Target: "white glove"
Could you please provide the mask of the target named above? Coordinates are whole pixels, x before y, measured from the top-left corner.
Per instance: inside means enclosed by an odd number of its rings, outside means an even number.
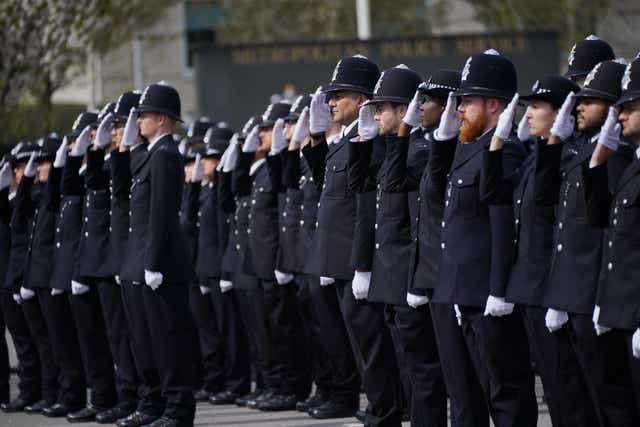
[[[406,112],[403,118],[403,122],[412,127],[416,127],[420,124],[422,117],[421,104],[422,106],[422,96],[420,90],[416,90],[414,96],[409,104]]]
[[[89,287],[81,283],[72,280],[71,284],[72,290],[72,295],[81,295],[86,293],[90,291]]]
[[[95,138],[94,143],[99,147],[104,149],[108,146],[111,141],[111,131],[113,128],[113,114],[109,112],[103,119],[99,125],[97,129]]]
[[[360,272],[356,271],[353,278],[352,283],[352,291],[354,296],[356,300],[359,300],[367,298],[370,282],[371,276],[371,272]]]
[[[440,123],[434,134],[434,138],[439,141],[446,141],[455,138],[459,133],[461,122],[457,110],[457,101],[452,91],[448,97],[446,105],[441,117]]]
[[[178,145],[178,150],[181,155],[184,156],[187,154],[187,145],[188,141],[187,138],[182,138],[179,144]]]
[[[562,328],[563,325],[568,322],[569,318],[568,317],[568,313],[564,311],[560,311],[550,308],[546,311],[545,320],[545,324],[548,330],[552,333]]]
[[[321,92],[317,92],[312,97],[310,105],[310,133],[313,134],[323,133],[328,131],[331,125],[331,114],[329,106],[326,101],[326,94]]]
[[[223,168],[229,156],[231,143],[230,143],[227,147],[223,153],[217,166],[216,165],[216,170],[219,172],[223,171]],[[237,138],[237,133],[235,133],[232,137],[232,138],[231,142],[233,142],[233,138]]]
[[[575,125],[575,119],[572,114],[575,104],[575,94],[571,91],[567,96],[557,114],[550,131],[551,134],[555,135],[562,140],[566,140],[573,133]]]
[[[139,134],[139,127],[137,121],[137,115],[134,108],[131,109],[124,128],[123,135],[121,143],[122,145],[130,147],[136,144],[137,139]]]
[[[37,162],[36,164],[38,153],[34,151],[31,155],[29,160],[23,172],[24,176],[32,178],[33,177],[35,177],[37,169]]]
[[[211,289],[209,287],[205,286],[199,286],[200,291],[202,295],[206,295],[210,293],[211,293]]]
[[[454,304],[453,309],[454,307],[454,312],[456,317],[457,323],[460,327],[462,324],[462,314],[458,304]]]
[[[291,274],[287,273],[277,270],[274,271],[274,272],[277,284],[282,285],[283,285],[287,284],[294,280],[294,276]]]
[[[194,165],[192,169],[191,178],[191,182],[194,183],[201,182],[203,178],[204,171],[204,167],[201,161],[201,155],[197,153],[194,163]]]
[[[76,157],[85,155],[87,149],[91,143],[91,126],[86,126],[81,132],[77,138],[74,146],[71,151],[70,155]]]
[[[121,285],[120,275],[116,275],[115,274],[114,279],[117,285]]]
[[[56,168],[62,168],[65,166],[69,150],[68,145],[68,140],[66,136],[65,136],[56,153],[53,165],[55,169]]]
[[[155,291],[162,283],[163,279],[163,276],[161,272],[156,272],[150,271],[145,269],[145,283]]]
[[[525,115],[523,115],[518,125],[517,131],[517,135],[519,140],[524,142],[529,140],[531,135],[530,136],[530,131],[527,118],[525,113]]]
[[[426,296],[416,295],[408,292],[407,295],[406,300],[408,305],[414,308],[416,308],[425,304],[429,302],[429,298]]]
[[[596,333],[599,336],[611,330],[611,328],[603,326],[598,323],[599,321],[600,308],[597,304],[594,309],[593,317],[592,319]]]
[[[376,137],[379,131],[378,126],[375,120],[375,107],[372,105],[364,105],[359,109],[358,124],[358,133],[361,140],[370,140]]]
[[[330,277],[320,277],[320,286],[327,286],[335,283],[335,279],[334,279]]]
[[[259,131],[258,125],[255,125],[249,133],[242,147],[242,151],[245,153],[255,153],[260,145],[260,140],[258,135]]]
[[[224,151],[230,151],[223,167],[223,172],[229,172],[233,171],[236,167],[238,159],[239,153],[239,147],[240,143],[239,136],[236,132],[232,138],[229,147]]]
[[[233,287],[233,282],[226,280],[220,280],[219,283],[220,289],[222,293],[224,293],[232,289]]]
[[[55,296],[64,294],[64,290],[55,288],[52,288],[50,294],[52,295],[50,296]]]
[[[33,290],[22,287],[20,289],[20,296],[23,301],[26,301],[34,297],[35,296],[35,292]]]
[[[310,116],[309,107],[304,107],[295,125],[292,137],[292,141],[299,143],[303,142],[310,134]]]
[[[621,127],[618,121],[618,112],[614,107],[610,107],[606,120],[601,129],[598,139],[598,143],[613,151],[617,151],[620,141],[620,133]]]
[[[640,359],[640,328],[634,332],[634,333],[632,337],[632,352],[634,357],[638,359]]]
[[[9,163],[5,163],[1,169],[0,170],[0,190],[4,189],[9,187],[11,183],[13,175],[12,168],[11,168]]]
[[[20,305],[22,303],[22,299],[19,293],[15,293],[17,294],[12,294],[13,299],[16,303],[16,304]]]
[[[490,315],[496,317],[512,314],[514,308],[514,304],[506,302],[504,297],[497,297],[490,295],[487,300],[484,314],[485,316]]]
[[[284,121],[281,117],[275,121],[275,123],[272,132],[272,140],[271,147],[269,155],[276,155],[283,151],[287,146],[286,138],[285,134],[284,125]]]
[[[520,94],[516,93],[505,109],[502,112],[499,116],[496,128],[494,135],[504,141],[508,139],[512,130],[515,113]]]

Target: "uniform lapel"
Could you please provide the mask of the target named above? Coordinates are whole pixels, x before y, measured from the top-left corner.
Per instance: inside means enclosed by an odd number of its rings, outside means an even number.
[[[471,149],[466,151],[463,155],[457,156],[455,157],[452,165],[451,170],[455,170],[461,166],[487,147],[490,142],[491,138],[493,134],[493,131],[489,131],[480,137]],[[458,144],[462,144],[462,142],[458,142]]]
[[[616,193],[620,192],[629,181],[637,175],[640,174],[640,159],[636,158],[625,170],[620,178],[616,189]]]

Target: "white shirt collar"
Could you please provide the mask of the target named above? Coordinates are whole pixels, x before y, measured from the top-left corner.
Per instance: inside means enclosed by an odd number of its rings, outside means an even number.
[[[343,137],[349,133],[353,128],[356,124],[357,125],[358,120],[357,119],[352,122],[352,123],[345,127],[346,126],[343,126],[341,134],[341,137]]]
[[[639,160],[640,158],[640,146],[635,150],[636,156]]]
[[[111,156],[111,152],[107,153],[104,157],[104,161],[108,161],[109,160]]]
[[[130,149],[130,151],[134,151],[140,147],[141,147],[145,144],[141,143],[137,143],[139,144],[133,145]]]
[[[590,141],[588,142],[593,143],[597,142],[599,136],[599,132],[588,140]]]
[[[266,163],[266,158],[261,158],[253,163],[250,168],[249,175],[250,173],[250,176],[254,175],[256,172],[265,161]]]
[[[164,133],[155,138],[154,140],[149,143],[148,148],[147,146],[148,151],[151,151],[152,149],[159,140],[168,135],[171,135],[168,133]]]
[[[8,200],[12,200],[16,196],[17,192],[15,189],[14,191],[10,192],[8,196]]]
[[[339,142],[339,141],[341,138],[341,133],[338,133],[331,135],[327,138],[326,139],[328,145],[330,145]]]

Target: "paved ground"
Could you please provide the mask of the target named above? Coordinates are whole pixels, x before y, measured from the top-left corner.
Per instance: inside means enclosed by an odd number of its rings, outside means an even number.
[[[363,426],[354,418],[350,418],[335,420],[314,420],[302,413],[293,411],[272,413],[265,413],[229,405],[225,406],[213,406],[206,404],[198,404],[195,426],[241,427],[246,426],[274,427],[313,426],[340,427]],[[5,427],[67,427],[71,426],[63,419],[50,419],[37,415],[15,414],[8,414],[0,413],[0,426]],[[538,381],[537,388],[540,413],[538,423],[538,427],[551,427],[546,405],[541,402],[540,395],[541,388]],[[94,426],[98,424],[72,424],[78,427]],[[12,379],[14,396],[16,379],[14,374]],[[362,408],[366,405],[363,397]],[[403,426],[410,427],[408,421]]]

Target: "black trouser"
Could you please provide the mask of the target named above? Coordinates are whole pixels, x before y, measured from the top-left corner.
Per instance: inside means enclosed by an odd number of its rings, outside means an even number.
[[[356,360],[360,359],[362,370],[362,379],[365,391],[369,404],[365,425],[378,426],[400,426],[402,415],[402,393],[397,363],[390,331],[385,322],[384,309],[383,304],[371,303],[365,300],[356,301],[352,291],[351,282],[336,280],[334,285],[336,290],[343,318],[347,329],[355,345],[353,349],[355,354]]]
[[[488,409],[482,393],[479,377],[486,378],[486,372],[476,373],[462,333],[462,328],[458,325],[454,310],[452,305],[437,303],[430,303],[429,305],[445,383],[450,402],[451,422],[452,427],[489,427],[489,416]]]
[[[481,383],[485,399],[488,403],[491,417],[496,427],[509,426],[535,427],[537,423],[537,403],[535,393],[535,380],[531,365],[529,348],[521,316],[518,312],[499,317],[484,316],[482,307],[461,307],[462,317],[462,331],[476,372],[483,373],[488,377]]]
[[[248,393],[251,388],[251,378],[250,361],[248,351],[248,340],[240,312],[240,307],[235,289],[230,289],[222,294],[219,284],[219,279],[208,279],[208,284],[211,291],[210,296],[216,318],[216,323],[223,340],[225,350],[224,357],[224,389],[240,395]]]
[[[53,404],[58,400],[59,388],[58,380],[59,370],[58,364],[54,356],[51,342],[45,318],[38,297],[34,296],[28,300],[22,300],[21,307],[34,344],[37,350],[40,364],[39,366],[41,375],[41,398],[49,404]]]
[[[425,304],[415,309],[408,306],[389,306],[393,320],[404,355],[411,382],[411,392],[410,413],[412,426],[437,427],[447,427],[447,395],[429,306]]]
[[[132,341],[133,356],[139,381],[138,390],[139,403],[137,409],[145,414],[160,415],[164,410],[166,403],[161,394],[160,376],[153,351],[150,331],[143,300],[143,287],[146,285],[136,284],[126,281],[121,281],[121,288],[122,296]]]
[[[634,398],[634,402],[636,413],[640,415],[640,359],[633,357],[632,338],[635,330],[631,331],[623,331],[624,335],[624,340],[626,344],[626,351],[630,374],[633,385]]]
[[[132,352],[132,346],[131,337],[125,312],[120,287],[113,279],[103,279],[96,282],[98,290],[106,328],[106,332],[115,367],[115,383],[119,402],[137,402],[138,398],[137,393],[138,379]]]
[[[236,273],[233,278],[234,288],[237,295],[242,319],[248,339],[248,346],[250,357],[250,363],[252,367],[257,390],[263,390],[266,386],[264,372],[267,362],[265,343],[266,339],[266,330],[264,318],[264,310],[261,308],[263,299],[262,291],[259,287],[259,282],[257,278],[241,273]]]
[[[4,319],[5,314],[2,305],[0,305],[0,402],[8,402],[10,398],[10,382],[9,384],[10,374],[9,357],[5,331],[6,325]]]
[[[209,394],[220,392],[224,389],[225,369],[225,346],[217,324],[212,301],[209,295],[203,295],[199,286],[191,285],[189,298],[191,311],[197,330],[199,356],[201,361],[203,382],[201,387]]]
[[[299,356],[307,363],[313,363],[313,372],[312,379],[317,388],[316,393],[323,394],[329,396],[333,390],[332,381],[332,371],[329,357],[322,346],[323,334],[319,317],[321,313],[316,312],[313,300],[317,292],[313,289],[319,287],[319,278],[314,276],[298,275],[295,280],[298,287],[296,295],[299,315],[303,324],[306,352]]]
[[[331,400],[336,403],[357,409],[359,405],[359,396],[361,383],[359,369],[354,356],[353,346],[342,316],[336,290],[334,285],[320,286],[318,278],[314,278],[309,288],[314,325],[319,344],[326,355],[330,366],[331,378]]]
[[[394,347],[402,393],[402,398],[401,405],[403,416],[410,415],[412,398],[412,388],[410,376],[408,369],[407,361],[400,335],[400,334],[394,320],[395,314],[392,306],[385,304],[385,316],[388,327],[390,331]]]
[[[18,397],[28,402],[35,402],[41,398],[41,384],[40,361],[36,344],[32,338],[31,333],[20,304],[16,303],[10,291],[8,289],[0,291],[0,300],[6,326],[12,338],[16,352],[18,363],[18,380],[19,395]]]
[[[304,398],[308,393],[308,384],[304,367],[300,365],[300,360],[297,354],[303,340],[302,328],[296,306],[296,287],[294,283],[279,285],[274,280],[260,280],[264,296],[264,306],[266,314],[268,336],[270,341],[269,349],[272,353],[270,357],[275,367],[279,367],[279,374],[278,384],[275,388],[280,393],[297,395]],[[274,381],[277,376],[273,375]]]
[[[51,347],[59,369],[59,387],[58,402],[71,407],[77,407],[86,405],[86,385],[77,333],[67,293],[51,296],[51,289],[45,288],[36,291],[49,334]]]
[[[155,358],[160,375],[162,387],[162,394],[167,400],[164,416],[191,424],[195,415],[195,401],[193,392],[192,345],[193,324],[189,307],[189,283],[164,283],[154,291],[149,286],[143,285],[143,301],[151,337],[151,349]]]
[[[87,384],[91,391],[91,403],[99,408],[109,408],[117,404],[117,396],[115,384],[114,364],[108,339],[98,287],[91,284],[87,293],[79,295],[70,295],[69,297],[77,331]]]
[[[589,392],[580,371],[579,363],[571,346],[567,328],[562,328],[552,333],[546,328],[545,317],[547,309],[533,306],[522,306],[520,309],[529,340],[529,344],[536,364],[536,370],[541,377],[545,398],[549,411],[550,417],[554,427],[577,426],[595,426],[599,424],[593,405],[590,401]]]

